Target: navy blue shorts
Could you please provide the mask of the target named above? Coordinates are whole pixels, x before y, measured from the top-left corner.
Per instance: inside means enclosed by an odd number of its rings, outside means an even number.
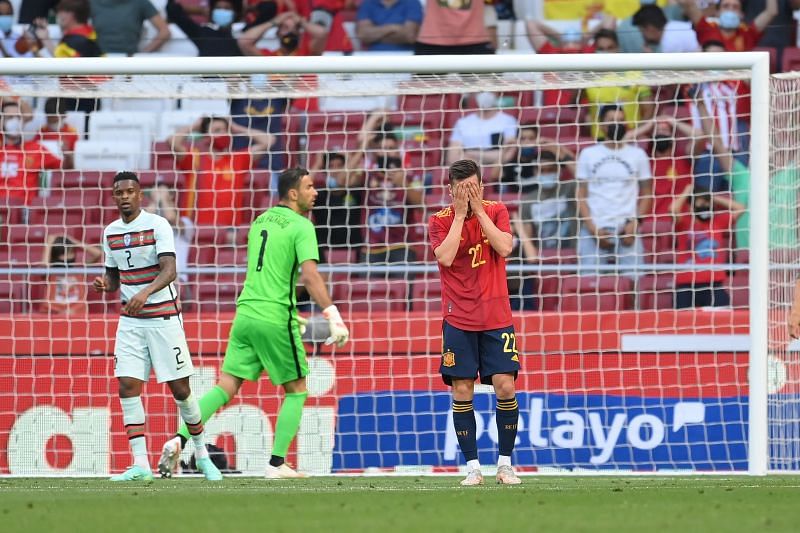
[[[482,384],[491,384],[493,374],[513,374],[516,380],[520,366],[515,334],[513,326],[485,331],[464,331],[443,321],[442,342],[442,356],[440,370],[443,380],[447,385],[451,385],[454,378],[475,380],[479,375]]]

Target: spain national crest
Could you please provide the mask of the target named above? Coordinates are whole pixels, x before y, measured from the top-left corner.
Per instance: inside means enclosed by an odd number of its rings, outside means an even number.
[[[129,234],[125,234],[123,238],[123,242],[126,247],[130,246],[131,242],[131,235]]]
[[[442,365],[445,367],[451,367],[455,366],[455,354],[451,351],[447,351],[442,354]]]

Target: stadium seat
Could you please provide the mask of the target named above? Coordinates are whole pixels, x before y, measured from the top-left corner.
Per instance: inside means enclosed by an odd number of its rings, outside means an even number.
[[[355,263],[357,259],[357,253],[355,250],[346,248],[327,248],[324,253],[327,263],[332,264],[348,264]]]
[[[563,107],[548,107],[526,108],[522,110],[519,119],[520,124],[526,125],[557,124],[581,124],[581,110],[573,106]]]
[[[183,82],[179,91],[182,96],[179,108],[183,111],[189,111],[198,112],[202,115],[220,115],[224,116],[230,114],[230,106],[228,92],[228,86],[226,82],[198,81],[191,80]]]
[[[247,248],[242,246],[233,247],[225,246],[225,247],[216,247],[215,262],[217,266],[224,267],[240,266],[244,268],[247,264]]]
[[[345,134],[357,134],[361,129],[366,117],[366,113],[362,112],[329,112],[327,113],[312,113],[307,116],[306,129],[307,133],[313,133],[318,132],[332,134],[338,133]]]
[[[11,244],[44,244],[48,234],[48,226],[44,225],[24,224],[10,225],[7,228],[7,241]]]
[[[639,310],[669,309],[674,307],[675,277],[674,273],[660,273],[656,274],[649,274],[641,277],[638,282],[638,306]]]
[[[125,168],[148,169],[151,163],[150,158],[150,149],[155,135],[158,118],[158,113],[147,111],[99,111],[92,113],[89,124],[89,140],[97,142],[108,142],[109,138],[117,142],[138,143],[139,147],[135,153],[137,164],[132,167],[117,167]]]
[[[93,207],[99,205],[98,191],[93,191],[91,195],[89,190],[73,190],[71,192],[79,192],[79,196],[67,198],[34,198],[29,208],[28,223],[33,224],[43,224],[51,226],[59,226],[63,227],[76,226],[80,227],[89,224],[94,224],[100,222],[98,218],[100,212]],[[91,199],[91,203],[83,203],[82,198]]]
[[[85,188],[89,189],[96,188],[110,190],[112,183],[114,172],[108,172],[81,170],[65,170],[63,171],[52,171],[50,181],[50,185],[51,189],[56,190],[64,188]]]
[[[25,311],[27,307],[27,298],[24,293],[26,284],[16,280],[6,281],[0,281],[0,313],[17,313]]]
[[[800,70],[800,48],[794,47],[787,47],[783,49],[781,71],[783,72],[787,72]]]
[[[747,270],[735,271],[728,279],[727,286],[731,302],[731,306],[735,308],[749,308],[749,273]]]
[[[196,309],[200,312],[227,312],[234,311],[236,307],[236,301],[244,279],[244,275],[230,274],[221,274],[213,276],[199,276],[197,285],[192,292],[196,295],[197,302]]]
[[[402,112],[439,111],[458,109],[461,95],[456,93],[448,93],[446,94],[416,94],[401,95],[399,98],[399,103],[398,107]]]
[[[156,131],[155,140],[159,142],[165,142],[179,128],[192,125],[195,121],[203,115],[202,110],[196,109],[184,109],[167,111],[159,114],[158,127]]]
[[[76,169],[85,170],[101,170],[116,171],[123,168],[130,169],[149,168],[150,162],[150,148],[144,150],[138,142],[107,142],[79,140],[76,144],[74,157]],[[147,155],[147,162],[142,165],[141,158],[142,153]]]
[[[404,311],[408,309],[408,283],[404,280],[372,280],[352,279],[341,283],[336,283],[333,287],[333,298],[342,311]]]
[[[763,46],[758,46],[754,48],[753,47],[753,51],[759,51],[763,52],[765,51],[769,53],[770,73],[774,73],[777,72],[778,63],[777,59],[778,55],[777,49],[773,47]]]
[[[420,276],[412,282],[412,311],[437,311],[441,310],[441,280],[437,277]]]
[[[569,276],[562,279],[560,308],[561,312],[595,312],[628,310],[633,308],[633,283],[630,278],[622,276],[593,276]]]
[[[639,233],[645,258],[645,263],[649,264],[658,263],[674,263],[675,259],[674,238],[674,226],[669,220],[659,220],[649,219],[642,222],[639,229]]]

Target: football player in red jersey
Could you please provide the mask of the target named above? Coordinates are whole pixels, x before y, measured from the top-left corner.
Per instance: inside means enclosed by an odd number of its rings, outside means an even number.
[[[441,275],[443,318],[441,374],[445,383],[452,387],[453,401],[453,422],[459,444],[468,466],[468,475],[460,484],[467,486],[483,484],[476,444],[476,422],[473,408],[474,382],[479,376],[483,384],[493,384],[497,398],[496,416],[499,445],[499,454],[496,481],[502,484],[519,484],[520,480],[511,468],[511,456],[517,431],[519,411],[515,395],[515,380],[520,368],[516,339],[512,322],[504,259],[512,252],[512,239],[508,211],[502,203],[483,200],[480,168],[473,160],[458,160],[451,165],[449,171],[450,191],[454,204],[431,216],[429,223],[431,245],[438,262]]]

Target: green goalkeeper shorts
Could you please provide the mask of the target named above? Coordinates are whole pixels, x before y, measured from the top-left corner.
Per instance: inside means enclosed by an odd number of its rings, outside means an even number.
[[[286,325],[277,325],[237,313],[233,322],[221,371],[246,380],[256,381],[265,370],[273,384],[279,385],[305,377],[309,373],[305,349],[302,342],[297,321],[292,318]]]

